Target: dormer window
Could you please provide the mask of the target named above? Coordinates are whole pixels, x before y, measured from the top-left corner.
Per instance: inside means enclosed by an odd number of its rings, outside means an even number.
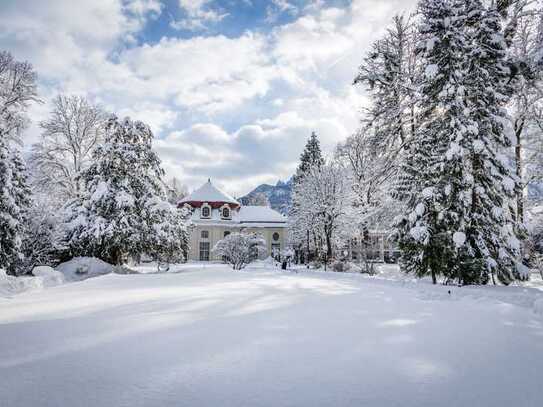
[[[211,214],[211,207],[206,203],[207,204],[203,204],[201,208],[201,217],[204,218],[209,218]]]
[[[221,215],[223,219],[229,219],[231,214],[230,209],[230,208],[226,206],[221,209]]]

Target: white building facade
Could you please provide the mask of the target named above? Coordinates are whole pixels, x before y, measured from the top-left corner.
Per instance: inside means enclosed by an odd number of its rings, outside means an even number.
[[[231,233],[257,233],[265,239],[267,246],[266,257],[285,249],[286,238],[287,218],[278,212],[268,207],[262,206],[243,206],[235,199],[217,188],[209,181],[177,203],[178,207],[189,209],[192,213],[191,217],[192,223],[190,230],[189,251],[188,260],[199,261],[206,261],[221,260],[220,256],[214,256],[212,250],[216,243]]]

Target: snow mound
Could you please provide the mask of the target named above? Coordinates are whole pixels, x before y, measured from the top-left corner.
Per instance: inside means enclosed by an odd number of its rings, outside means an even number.
[[[36,277],[17,277],[6,274],[5,270],[0,268],[0,297],[10,297],[16,294],[31,290],[38,290],[43,288],[43,279]]]
[[[43,288],[56,286],[64,283],[65,281],[63,274],[47,266],[39,266],[34,268],[32,272],[33,276],[21,276],[17,277],[9,275],[2,269],[0,269],[0,297],[10,297],[28,291],[42,290]]]
[[[32,270],[32,274],[36,277],[42,279],[42,287],[50,287],[62,284],[65,282],[64,275],[60,272],[48,266],[37,266]]]
[[[64,275],[65,281],[80,281],[88,278],[95,277],[115,272],[116,267],[97,258],[89,257],[76,257],[68,261],[57,266],[56,270]]]

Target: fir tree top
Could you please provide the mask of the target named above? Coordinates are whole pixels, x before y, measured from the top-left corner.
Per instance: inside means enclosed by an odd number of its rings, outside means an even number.
[[[308,171],[311,166],[315,165],[320,166],[324,164],[324,159],[323,159],[319,141],[317,135],[314,130],[307,142],[303,152],[300,157],[300,163],[296,171],[293,181],[296,182]]]

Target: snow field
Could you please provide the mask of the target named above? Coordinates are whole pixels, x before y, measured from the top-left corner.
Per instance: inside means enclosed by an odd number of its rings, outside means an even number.
[[[284,273],[263,264],[237,273],[221,265],[186,265],[176,273],[125,275],[111,274],[0,300],[0,392],[7,406],[250,406],[539,406],[543,401],[540,377],[543,367],[543,319],[524,304],[509,300],[502,290],[523,291],[534,298],[541,294],[538,290],[521,287],[452,288],[411,282],[379,280],[354,274],[314,272]]]

